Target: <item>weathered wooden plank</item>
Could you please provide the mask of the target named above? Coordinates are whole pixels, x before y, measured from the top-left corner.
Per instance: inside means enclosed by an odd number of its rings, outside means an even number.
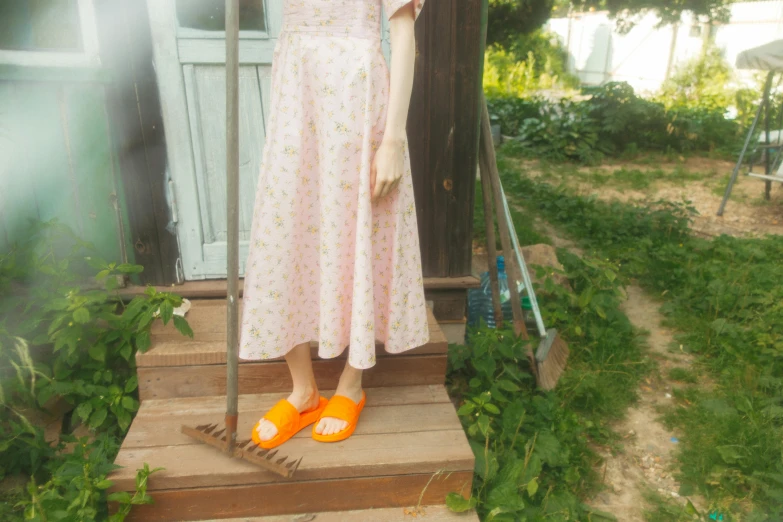
[[[304,458],[293,480],[298,482],[339,478],[402,475],[416,473],[434,473],[440,471],[467,471],[473,469],[473,456],[463,429],[424,432],[355,435],[338,444],[322,444],[309,437],[295,438],[280,447],[279,457]],[[227,458],[224,453],[204,444],[195,443],[190,445],[162,446],[147,448],[130,448],[119,453],[115,463],[123,467],[107,477],[115,483],[111,490],[126,490],[134,488],[136,472],[146,462],[166,469],[151,476],[148,485],[150,491],[190,488],[272,483],[281,481],[279,476],[245,461]]]
[[[439,322],[459,320],[463,320],[466,316],[467,298],[467,290],[461,289],[456,290],[435,290],[428,292],[427,298],[433,301],[433,314]]]
[[[478,97],[481,81],[480,16],[482,0],[446,0],[431,3],[422,11],[416,33],[418,45],[413,90],[408,120],[408,131],[422,251],[422,266],[424,275],[429,277],[462,276],[470,274],[473,190],[478,146]]]
[[[455,412],[453,405],[449,403],[382,406],[369,403],[363,410],[360,423],[354,435],[398,434],[403,433],[429,431],[460,430],[461,426]],[[193,439],[181,433],[180,426],[184,424],[193,427],[205,424],[222,423],[225,413],[225,406],[222,412],[205,414],[194,414],[186,410],[170,412],[168,416],[140,417],[134,418],[134,426],[123,442],[123,449],[144,448],[167,446],[193,445]],[[271,394],[266,396],[251,409],[240,411],[237,432],[240,440],[249,439],[254,425],[274,404],[282,398],[282,394]],[[294,438],[310,438],[312,434],[309,428],[298,433]],[[426,423],[412,421],[425,415],[427,419]]]
[[[418,404],[424,405],[451,402],[444,385],[424,385],[420,386],[370,388],[366,389],[367,402],[377,406],[392,406]],[[201,415],[210,414],[219,415],[225,411],[226,401],[225,396],[211,396],[207,397],[198,397],[148,400],[143,403],[136,417],[147,419],[170,415],[172,411],[187,411],[194,415]],[[239,396],[238,408],[240,412],[253,409],[270,394],[245,394]],[[322,390],[323,395],[329,397],[333,394],[334,390]],[[274,394],[279,400],[280,394]]]
[[[455,25],[456,11],[460,8],[456,2],[442,2],[437,9],[431,11],[433,26],[438,28],[437,38],[430,49],[431,55],[430,83],[429,87],[431,91],[429,113],[431,118],[429,152],[431,169],[428,174],[430,178],[430,191],[428,205],[430,215],[429,226],[438,232],[431,237],[428,255],[429,275],[447,276],[450,272],[448,259],[451,223],[449,222],[453,183],[455,122],[454,76],[453,71],[455,58],[454,53],[458,36]]]
[[[206,333],[225,333],[226,325],[225,317],[219,316],[226,311],[226,303],[225,299],[206,300],[195,300],[191,302],[191,306],[186,316],[196,336]],[[165,326],[161,323],[157,323],[153,326],[152,335],[161,335],[165,333],[169,333],[173,334],[177,332],[172,323]],[[437,325],[431,310],[427,309],[428,321],[431,326]],[[243,309],[244,301],[240,301],[239,306],[240,311]]]
[[[407,133],[416,207],[418,230],[422,256],[422,269],[424,277],[443,275],[438,273],[430,266],[428,253],[432,248],[432,238],[439,232],[433,229],[431,216],[435,213],[430,207],[431,190],[429,181],[431,176],[432,166],[430,162],[429,150],[431,138],[431,117],[429,110],[431,100],[430,77],[431,57],[430,49],[436,38],[435,28],[431,20],[431,12],[440,7],[441,2],[436,6],[433,1],[421,13],[415,27],[416,51],[413,84],[407,122]]]
[[[446,218],[448,225],[448,276],[462,276],[471,272],[473,214],[475,185],[475,167],[478,161],[479,129],[477,123],[480,118],[479,105],[479,96],[483,88],[482,83],[483,71],[482,66],[483,52],[480,44],[482,0],[463,0],[454,4],[453,22],[454,26],[453,50],[454,54],[451,64],[451,73],[455,106],[453,118],[454,136],[452,154],[453,160],[450,172],[450,185]]]
[[[118,212],[112,151],[114,145],[111,141],[105,106],[104,87],[100,85],[86,84],[74,84],[63,87],[63,110],[67,123],[68,138],[75,189],[78,194],[79,214],[83,237],[91,241],[104,259],[122,262],[121,255]]]
[[[215,333],[198,336],[202,338],[210,338],[209,342],[183,341],[181,334],[179,340],[169,339],[177,334],[167,334],[159,337],[167,339],[161,342],[158,337],[153,340],[155,347],[149,352],[137,355],[137,366],[142,367],[226,364],[225,343],[225,333],[220,334]],[[449,350],[445,341],[432,342],[406,352],[407,355],[445,354]],[[390,354],[384,350],[383,344],[378,343],[376,347],[376,358],[396,357],[400,354]],[[310,343],[311,359],[319,359],[317,343]],[[265,361],[259,359],[259,363],[279,361],[283,360],[283,357]],[[345,360],[347,356],[347,349],[336,359]],[[248,362],[239,361],[244,365]]]
[[[226,377],[226,366],[214,364],[199,366],[160,367],[138,367],[139,390],[141,400],[181,397],[225,395]],[[415,356],[400,354],[393,357],[382,358],[373,368],[364,371],[363,384],[366,388],[388,386],[404,386],[428,384],[444,384],[447,361],[446,355],[425,355]],[[240,365],[239,394],[289,391],[292,385],[289,369],[285,362],[271,362],[265,363],[245,362]],[[317,384],[320,389],[335,389],[346,362],[339,359],[320,359],[312,361]]]
[[[183,284],[173,286],[154,286],[158,291],[172,291],[184,297],[192,299],[226,298],[226,280],[221,278],[216,280],[196,281],[188,281]],[[472,275],[457,277],[424,277],[423,284],[425,291],[440,290],[478,288],[481,280]],[[129,299],[145,292],[146,286],[130,285],[121,291],[122,298]],[[242,293],[244,280],[240,279],[240,296]]]
[[[409,522],[413,521],[434,522],[478,522],[478,517],[475,512],[471,511],[460,513],[451,512],[445,505],[436,506],[417,506],[332,512],[319,512],[313,521],[322,522]],[[291,515],[272,516],[227,519],[223,519],[219,522],[305,522],[308,514],[298,519]],[[214,519],[206,522],[218,522],[218,520]]]
[[[281,514],[288,514],[396,507],[411,505],[424,506],[442,504],[450,491],[462,491],[469,495],[472,479],[472,472],[462,471],[434,476],[427,474],[317,481],[305,483],[283,483],[228,487],[199,488],[184,490],[165,490],[154,493],[155,504],[135,506],[127,521],[161,522],[201,519],[208,517],[221,518]]]

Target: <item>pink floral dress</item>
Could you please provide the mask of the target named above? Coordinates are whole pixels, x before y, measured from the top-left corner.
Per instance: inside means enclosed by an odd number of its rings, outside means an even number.
[[[381,50],[381,4],[389,17],[411,0],[284,0],[283,28],[273,51],[271,107],[254,209],[249,252],[246,267],[239,358],[246,360],[279,358],[295,346],[313,340],[319,342],[319,357],[334,358],[348,348],[349,364],[358,369],[372,368],[376,360],[376,340],[390,353],[399,353],[427,343],[429,336],[423,285],[416,214],[407,143],[404,149],[404,175],[395,192],[375,202],[371,202],[370,179],[371,162],[383,138],[389,92],[389,70]],[[414,0],[414,14],[418,17],[424,0]]]

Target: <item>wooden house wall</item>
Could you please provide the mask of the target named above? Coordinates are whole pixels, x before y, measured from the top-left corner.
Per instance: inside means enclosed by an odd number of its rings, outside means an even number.
[[[417,52],[413,92],[407,130],[409,139],[422,254],[422,267],[425,277],[457,277],[471,275],[473,201],[478,150],[479,108],[483,64],[482,13],[486,13],[485,0],[429,0],[422,12],[416,26]]]
[[[151,48],[145,1],[95,0],[103,69],[79,79],[75,74],[43,81],[30,72],[25,80],[0,74],[0,159],[11,153],[12,160],[0,163],[3,190],[0,194],[0,247],[12,241],[27,217],[47,218],[57,216],[97,245],[107,259],[120,259],[127,244],[127,258],[145,266],[142,283],[169,284],[177,282],[176,260],[180,257],[167,194],[165,139]],[[470,275],[473,202],[478,146],[479,99],[483,52],[481,43],[483,0],[429,0],[416,25],[417,50],[414,85],[408,127],[424,276],[429,277],[458,277]],[[24,120],[1,117],[7,111],[26,114],[27,119],[41,123],[17,128],[3,122]],[[71,132],[76,128],[90,132]]]
[[[6,65],[0,67],[0,250],[4,251],[28,232],[30,220],[49,220],[55,218],[67,225],[78,235],[94,244],[99,254],[107,260],[124,261],[121,210],[122,195],[117,184],[115,159],[106,107],[105,87],[109,78],[100,71],[87,69],[33,68]]]

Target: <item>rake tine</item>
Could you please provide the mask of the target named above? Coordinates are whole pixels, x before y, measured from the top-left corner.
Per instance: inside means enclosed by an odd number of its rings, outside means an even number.
[[[203,431],[211,424],[204,424],[202,425],[196,426],[196,428],[195,429],[199,431]]]
[[[290,473],[290,476],[294,476],[293,475],[297,470],[303,459],[303,457],[299,457],[301,458],[298,460],[293,468]]]
[[[253,439],[246,439],[234,446],[234,451],[232,456],[255,464],[263,468],[287,478],[291,478],[301,462],[302,458],[298,460],[290,460],[289,456],[280,455],[277,450],[272,451],[258,447],[250,443]],[[225,451],[224,445],[227,438],[227,427],[209,435],[206,431],[213,431],[218,425],[198,426],[203,429],[197,429],[185,425],[181,425],[181,432],[199,441],[216,448]],[[220,435],[224,435],[221,442]]]
[[[203,429],[204,433],[209,434],[217,427],[217,424],[212,424],[204,430]]]

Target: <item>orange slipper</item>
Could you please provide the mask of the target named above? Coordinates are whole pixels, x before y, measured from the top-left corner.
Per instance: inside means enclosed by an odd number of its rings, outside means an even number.
[[[260,447],[264,449],[272,449],[282,444],[288,440],[301,430],[317,421],[320,417],[321,413],[326,409],[328,402],[326,398],[320,397],[318,406],[314,408],[301,413],[286,399],[281,400],[262,417],[274,424],[278,432],[272,439],[265,441],[261,440],[257,430],[261,421],[260,420],[254,425],[251,435],[253,442]]]
[[[341,431],[330,435],[324,435],[316,433],[317,422],[313,427],[313,439],[320,442],[338,442],[346,439],[352,435],[356,428],[360,414],[366,402],[366,396],[364,391],[362,391],[362,397],[359,403],[357,404],[347,397],[336,395],[331,398],[323,412],[319,416],[318,421],[327,417],[340,419],[348,422],[348,426]]]

